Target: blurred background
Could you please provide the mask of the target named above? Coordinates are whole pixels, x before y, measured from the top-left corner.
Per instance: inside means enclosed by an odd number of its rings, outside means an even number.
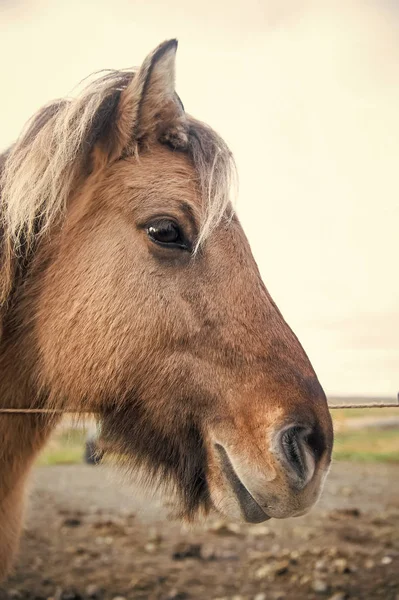
[[[55,98],[73,94],[74,87],[90,73],[103,69],[136,66],[163,39],[178,37],[177,90],[188,112],[211,125],[227,140],[235,156],[241,184],[237,208],[268,289],[305,348],[331,401],[339,397],[395,401],[399,388],[399,234],[399,2],[395,0],[251,0],[189,2],[181,0],[47,1],[0,0],[0,151],[7,148],[19,134],[26,120],[42,105]],[[333,469],[322,501],[310,517],[248,528],[213,519],[208,526],[188,532],[175,523],[152,517],[150,527],[135,520],[146,504],[132,498],[132,492],[110,478],[106,465],[82,465],[87,434],[66,420],[40,458],[35,474],[30,515],[17,571],[0,593],[0,598],[69,600],[133,598],[150,599],[285,600],[307,598],[399,600],[398,410],[376,411],[334,411],[336,440]]]

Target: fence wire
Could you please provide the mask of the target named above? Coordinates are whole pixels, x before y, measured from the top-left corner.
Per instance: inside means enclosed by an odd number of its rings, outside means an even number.
[[[96,411],[83,411],[59,409],[43,409],[13,408],[0,408],[0,414],[87,414],[97,414]],[[328,404],[328,408],[331,410],[342,409],[360,409],[383,408],[399,408],[399,396],[397,403],[356,403]]]

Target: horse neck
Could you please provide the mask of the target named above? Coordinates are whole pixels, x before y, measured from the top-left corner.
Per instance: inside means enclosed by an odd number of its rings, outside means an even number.
[[[29,413],[21,414],[0,414],[0,524],[1,522],[1,508],[16,488],[23,484],[37,454],[43,446],[56,422],[54,415]],[[23,354],[17,344],[7,344],[6,350],[4,340],[0,347],[0,410],[6,408],[29,409],[33,404],[35,395],[29,383],[29,367],[24,365],[22,358]]]
[[[33,413],[17,414],[0,414],[0,498],[6,494],[9,487],[13,485],[28,470],[34,458],[45,442],[55,423],[53,415],[46,415]],[[23,377],[20,367],[17,362],[17,355],[13,353],[9,356],[0,356],[0,409],[28,409],[33,406],[35,396],[28,382],[29,377]]]
[[[47,415],[29,414],[0,414],[0,582],[6,576],[10,569],[17,551],[23,523],[25,490],[27,479],[35,458],[47,439],[54,425],[54,421],[49,422]]]
[[[5,577],[10,568],[17,550],[22,527],[24,508],[24,492],[28,476],[37,454],[44,445],[56,423],[54,417],[42,414],[0,414],[0,581]],[[7,362],[4,356],[0,358],[0,408],[29,406],[30,397],[26,385],[17,378],[13,379],[16,374],[16,369],[9,363],[7,369]]]
[[[4,578],[9,570],[18,547],[22,524],[24,504],[24,492],[28,475],[38,453],[48,438],[57,421],[53,416],[38,414],[0,414],[0,581]],[[32,352],[27,348],[28,344],[24,336],[10,336],[8,324],[10,315],[2,313],[0,307],[0,408],[30,408],[37,399],[37,395],[31,387],[31,370],[33,362]],[[6,153],[0,156],[0,175],[6,157]]]

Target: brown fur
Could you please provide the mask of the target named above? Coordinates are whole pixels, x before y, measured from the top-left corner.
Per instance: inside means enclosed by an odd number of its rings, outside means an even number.
[[[0,407],[47,407],[99,411],[106,443],[129,468],[141,468],[152,481],[171,482],[180,498],[180,514],[189,518],[214,506],[232,516],[240,516],[240,507],[215,448],[223,446],[238,476],[269,515],[279,517],[302,513],[315,502],[331,457],[332,429],[324,395],[306,355],[264,287],[241,226],[228,202],[231,154],[213,130],[186,115],[174,90],[175,42],[167,42],[148,57],[136,75],[116,74],[110,76],[114,87],[99,83],[104,98],[92,102],[94,90],[81,98],[78,111],[62,102],[43,111],[7,157],[3,179],[1,235],[2,328],[0,346]],[[4,415],[0,417],[0,576],[6,574],[17,546],[22,519],[23,491],[30,466],[57,421],[44,415]],[[299,422],[311,430],[308,441],[313,453],[314,473],[306,486],[293,483],[273,440],[283,426]],[[174,219],[192,242],[191,251],[160,247],[149,239],[145,227],[159,215]],[[76,147],[71,162],[63,161],[65,152],[54,157],[37,140],[60,128]],[[35,159],[42,178],[36,177],[32,186],[32,207],[21,194],[25,187],[13,181],[13,176],[24,177],[23,168],[33,169]],[[88,105],[97,107],[83,133],[77,120]],[[56,169],[63,166],[63,181]],[[63,197],[52,197],[54,190]]]

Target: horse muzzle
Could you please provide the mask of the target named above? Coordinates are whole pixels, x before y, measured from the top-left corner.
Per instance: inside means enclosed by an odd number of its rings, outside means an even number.
[[[309,426],[298,423],[292,423],[279,428],[271,435],[264,451],[256,444],[246,444],[246,451],[239,452],[240,443],[226,444],[217,441],[213,441],[214,455],[213,473],[216,467],[218,474],[214,479],[215,485],[210,485],[211,495],[215,497],[215,505],[228,516],[252,523],[259,523],[272,518],[283,518],[301,516],[310,510],[319,497],[329,466],[331,454],[325,447],[321,441],[320,435]]]

